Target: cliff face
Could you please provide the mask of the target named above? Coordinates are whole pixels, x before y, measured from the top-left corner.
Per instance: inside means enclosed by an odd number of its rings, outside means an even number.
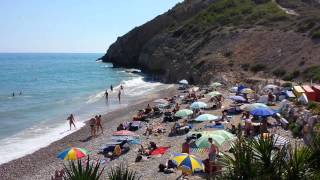
[[[301,0],[290,0],[290,4],[285,0],[272,1],[263,0],[190,0],[177,5],[166,13],[143,25],[134,29],[118,39],[115,43],[111,45],[107,53],[102,59],[106,62],[112,62],[116,66],[140,68],[145,72],[156,76],[166,82],[175,82],[181,79],[187,79],[192,83],[208,82],[223,75],[238,78],[244,75],[251,75],[255,73],[262,73],[272,74],[289,80],[296,78],[314,78],[320,74],[310,72],[307,77],[304,72],[312,70],[317,71],[320,66],[320,49],[319,42],[320,32],[319,9],[315,6]],[[280,7],[291,8],[289,13]]]

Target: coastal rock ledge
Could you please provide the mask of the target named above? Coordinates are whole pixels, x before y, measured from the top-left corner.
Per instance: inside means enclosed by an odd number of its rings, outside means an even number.
[[[289,78],[311,78],[313,74],[304,75],[302,72],[311,68],[320,70],[320,48],[319,44],[320,34],[320,16],[319,5],[311,1],[295,0],[291,1],[283,0],[246,0],[242,1],[230,0],[185,0],[165,13],[119,37],[109,48],[106,53],[101,59],[105,62],[112,62],[114,67],[137,68],[157,79],[166,82],[175,82],[181,79],[186,79],[192,83],[206,83],[226,74],[235,78],[256,73],[267,75],[274,74]],[[295,11],[299,16],[286,13],[283,8]],[[297,77],[293,75],[298,68],[302,71]]]

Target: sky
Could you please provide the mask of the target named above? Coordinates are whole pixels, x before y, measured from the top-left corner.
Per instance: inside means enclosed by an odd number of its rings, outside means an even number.
[[[93,52],[104,53],[107,49],[119,36],[123,35],[135,27],[141,25],[159,15],[165,12],[183,0],[0,0],[0,52]]]

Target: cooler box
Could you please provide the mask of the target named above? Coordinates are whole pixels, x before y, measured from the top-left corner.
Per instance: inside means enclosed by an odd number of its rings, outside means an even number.
[[[298,97],[300,97],[304,92],[305,94],[305,92],[301,86],[294,86],[293,89],[294,94]]]
[[[307,85],[303,85],[305,86],[302,86],[309,101],[316,101],[316,94],[314,90],[309,86]]]
[[[319,85],[316,85],[312,86],[312,88],[314,91],[316,95],[316,100],[319,101],[320,101],[320,86]]]

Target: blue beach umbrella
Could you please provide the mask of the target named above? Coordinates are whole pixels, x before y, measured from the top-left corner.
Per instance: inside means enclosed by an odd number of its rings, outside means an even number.
[[[258,108],[254,109],[251,111],[250,112],[251,115],[256,116],[260,116],[265,117],[274,115],[275,113],[272,109],[268,108]]]
[[[214,115],[208,114],[203,114],[199,116],[194,120],[197,121],[201,122],[206,121],[214,121],[219,119],[219,117]]]
[[[203,102],[198,102],[200,101],[196,102],[195,102],[191,104],[190,108],[195,109],[199,109],[208,107],[207,106],[207,104]]]
[[[229,96],[229,100],[230,99],[234,101],[241,102],[246,102],[246,99],[244,97],[240,96]]]

